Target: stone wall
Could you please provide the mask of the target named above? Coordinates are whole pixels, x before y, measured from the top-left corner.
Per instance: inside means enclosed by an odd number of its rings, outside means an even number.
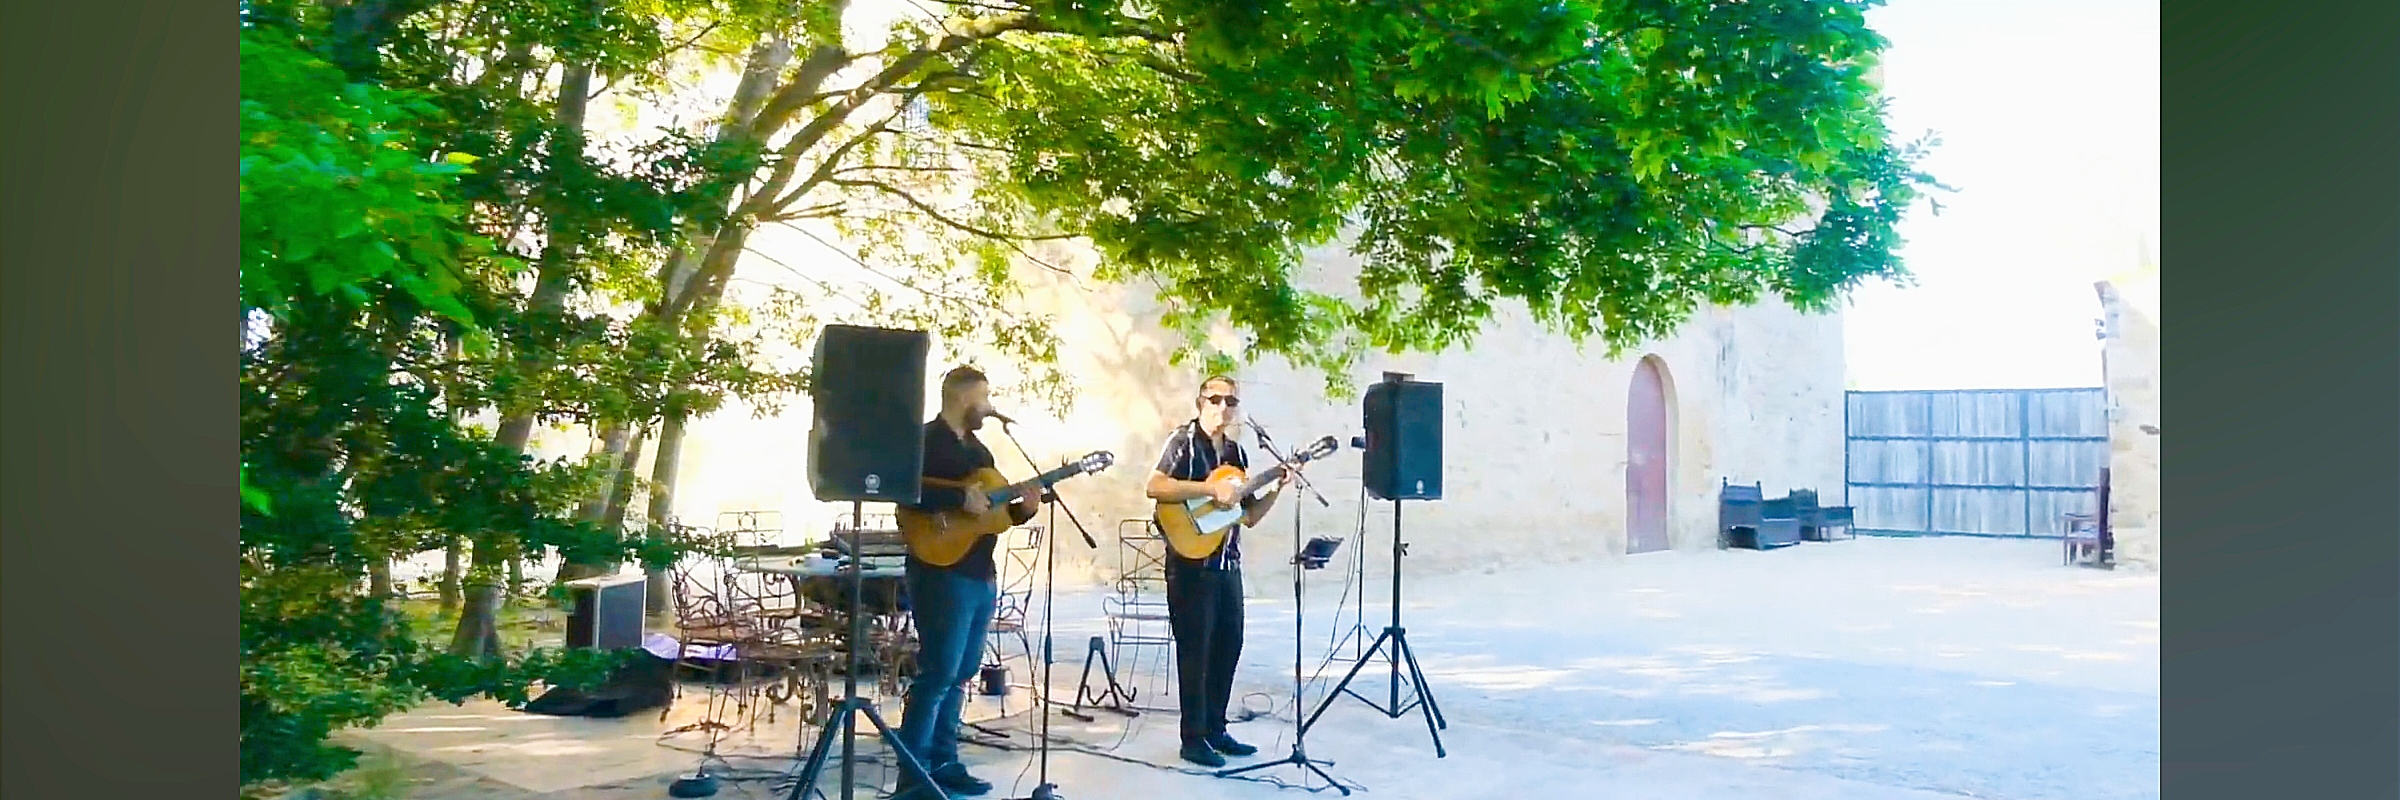
[[[2095,284],[2103,308],[2104,376],[2109,412],[2111,502],[2107,511],[2116,542],[2118,564],[2154,572],[2159,566],[2160,537],[2159,378],[2158,278],[2155,267],[2133,274]]]
[[[1831,503],[1843,492],[1843,346],[1839,314],[1809,315],[1773,299],[1759,307],[1703,310],[1674,337],[1613,360],[1542,331],[1521,311],[1504,312],[1462,353],[1369,358],[1355,377],[1362,388],[1388,369],[1445,385],[1445,498],[1408,504],[1404,512],[1411,575],[1531,562],[1625,557],[1627,399],[1638,359],[1656,358],[1667,377],[1670,427],[1670,542],[1675,549],[1712,549],[1718,481],[1762,482],[1769,493],[1813,487]],[[1016,432],[1044,467],[1097,448],[1119,456],[1116,470],[1064,484],[1060,491],[1103,547],[1088,550],[1060,515],[1062,581],[1107,577],[1116,571],[1118,521],[1148,514],[1140,487],[1169,428],[1191,417],[1199,373],[1166,363],[1175,339],[1157,324],[1158,307],[1146,293],[1027,269],[1030,301],[1055,316],[1062,364],[1079,394],[1063,420],[1002,395],[995,400],[1022,421]],[[695,424],[686,445],[677,512],[688,523],[709,524],[721,510],[783,509],[791,542],[819,536],[843,509],[813,502],[802,471],[809,414],[802,398],[767,419],[733,407]],[[1358,450],[1346,448],[1308,472],[1329,506],[1290,492],[1250,539],[1252,594],[1274,594],[1290,580],[1284,566],[1297,508],[1306,534],[1345,537],[1345,548],[1369,547],[1369,575],[1383,575],[1389,560],[1392,510],[1386,501],[1366,505],[1362,540]],[[1345,444],[1363,429],[1357,403],[1324,401],[1321,378],[1269,362],[1242,374],[1245,406],[1286,448],[1329,434]],[[1312,256],[1311,273],[1322,286],[1347,282],[1357,266],[1346,253],[1327,251]],[[1027,469],[1006,440],[986,432],[1006,472]],[[1002,387],[1014,378],[1007,364],[984,365]],[[949,363],[929,364],[929,381]],[[1070,252],[1053,261],[1077,267]]]

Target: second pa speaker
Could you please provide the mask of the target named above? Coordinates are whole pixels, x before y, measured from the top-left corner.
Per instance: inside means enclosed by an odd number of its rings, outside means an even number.
[[[1364,400],[1365,453],[1363,459],[1365,489],[1374,496],[1386,500],[1434,500],[1442,497],[1442,384],[1416,381],[1407,376],[1388,372],[1384,381],[1368,388]]]
[[[829,324],[823,331],[815,349],[812,378],[814,418],[809,437],[808,475],[816,499],[828,502],[887,502],[912,505],[921,499],[926,367],[931,338],[925,332]]]

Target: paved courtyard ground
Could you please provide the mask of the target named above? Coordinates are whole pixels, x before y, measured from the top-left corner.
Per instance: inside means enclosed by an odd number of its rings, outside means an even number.
[[[1441,734],[1450,756],[1436,759],[1422,718],[1388,719],[1353,699],[1338,700],[1308,737],[1310,755],[1335,761],[1330,771],[1369,798],[1563,797],[2082,800],[2158,798],[2158,578],[2060,566],[2054,543],[1957,539],[1860,539],[1766,552],[1665,553],[1607,562],[1550,565],[1409,580],[1404,607],[1408,631],[1450,727]],[[615,721],[536,718],[487,703],[428,706],[351,737],[405,765],[414,797],[579,800],[664,797],[664,783],[696,764],[697,735],[659,736],[699,712],[700,700],[688,698],[664,724],[654,715]],[[1092,724],[1053,716],[1051,777],[1064,798],[1169,797],[1229,800],[1302,796],[1297,789],[1199,775],[1177,767],[1173,715],[1154,712],[1131,719],[1102,713]],[[1269,759],[1289,752],[1292,627],[1289,597],[1252,601],[1238,703],[1278,713],[1234,726]],[[1085,637],[1100,632],[1100,593],[1086,590],[1058,597],[1058,696],[1072,694]],[[734,766],[766,775],[789,767],[802,733],[788,714],[722,744]],[[1312,672],[1347,622],[1329,618],[1341,591],[1336,574],[1313,573],[1304,651]],[[978,773],[1000,785],[993,797],[1024,797],[1036,784],[1028,753],[969,746],[965,752]],[[994,724],[1024,748],[1035,716],[1020,709]],[[768,780],[729,782],[721,797],[781,797]],[[1382,698],[1387,671],[1370,668],[1354,688]],[[1389,610],[1371,601],[1363,610],[1372,634]],[[1298,785],[1299,772],[1279,767],[1264,774]],[[1311,701],[1341,675],[1338,666],[1311,690]],[[1004,713],[980,699],[970,719]],[[884,781],[884,767],[867,764],[860,779]],[[1161,687],[1159,675],[1135,674],[1128,682]]]

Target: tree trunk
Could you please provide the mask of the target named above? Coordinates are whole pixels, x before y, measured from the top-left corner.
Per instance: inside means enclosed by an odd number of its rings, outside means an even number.
[[[464,594],[464,605],[449,649],[452,654],[469,658],[485,659],[499,657],[504,653],[499,634],[498,617],[502,598],[499,580],[502,572],[498,550],[486,534],[475,541],[473,548],[473,566],[468,572]]]
[[[529,309],[536,314],[555,314],[564,310],[576,257],[578,231],[566,221],[573,215],[562,200],[553,200],[546,214],[546,240]],[[553,176],[579,170],[584,152],[584,134],[592,71],[588,63],[566,65],[557,97],[556,139],[551,150],[549,167]],[[486,559],[486,545],[479,543],[475,561],[478,570],[491,569],[471,587],[454,636],[453,651],[466,647],[478,631],[497,647],[497,622],[504,569]],[[530,441],[534,420],[530,413],[516,413],[503,418],[495,441],[512,452],[523,453]],[[519,367],[532,370],[540,365],[520,357]]]
[[[446,534],[444,538],[443,555],[443,569],[437,584],[438,616],[446,617],[459,612],[461,601],[462,542],[456,534]],[[453,364],[463,359],[463,332],[457,324],[451,323],[444,326],[442,333],[445,358]],[[459,404],[462,391],[454,382],[443,387],[443,402],[452,425],[463,424],[465,411]]]
[[[370,565],[370,595],[380,601],[388,602],[396,596],[392,573],[392,562],[388,559],[379,559]]]
[[[607,519],[609,500],[613,493],[617,475],[627,468],[628,456],[633,441],[628,426],[611,423],[602,433],[602,451],[593,457],[602,459],[610,479],[577,506],[577,518],[583,522],[601,523]],[[553,580],[562,583],[604,573],[603,564],[562,557]]]
[[[751,50],[725,116],[720,122],[714,139],[720,144],[751,136],[751,126],[795,53],[791,41],[780,38],[760,43]],[[721,228],[705,228],[695,225],[684,228],[682,245],[669,257],[659,273],[662,299],[647,311],[655,322],[671,326],[684,316],[677,309],[688,308],[690,304],[679,300],[694,289],[693,278],[709,271],[709,265],[728,254],[717,246]],[[660,450],[667,473],[671,476],[682,441],[684,422],[679,412],[673,412],[662,426]],[[625,510],[613,495],[599,512],[600,517],[622,520]],[[664,601],[665,593],[658,588],[659,579],[654,576],[650,593],[654,602]],[[618,460],[618,470],[635,470],[637,460]],[[738,254],[744,232],[737,235],[730,254]],[[672,480],[652,489],[672,493]],[[662,518],[657,512],[650,515],[654,530]],[[653,508],[662,501],[653,498]]]
[[[648,512],[649,526],[647,535],[654,540],[665,540],[671,533],[669,526],[673,508],[673,497],[678,476],[679,454],[686,427],[686,416],[680,408],[670,410],[662,424],[652,473]],[[655,615],[668,613],[671,587],[667,570],[647,569],[646,612]]]
[[[459,538],[454,535],[449,537],[444,547],[444,567],[438,586],[438,613],[444,617],[460,612],[461,590],[462,550]]]
[[[610,494],[607,513],[603,521],[606,528],[620,537],[624,536],[626,512],[639,479],[638,467],[645,443],[646,434],[637,434],[628,447],[626,456],[619,464],[615,482]]]
[[[562,200],[553,200],[546,209],[545,245],[539,265],[535,290],[528,307],[536,315],[556,314],[564,310],[580,243],[580,231],[567,222],[576,213]],[[549,169],[553,177],[581,170],[592,68],[587,64],[570,64],[564,69],[557,101],[556,137],[550,157]],[[530,413],[516,413],[503,418],[496,440],[508,448],[522,453],[530,438],[535,420]],[[533,368],[539,365],[520,359],[520,367]]]

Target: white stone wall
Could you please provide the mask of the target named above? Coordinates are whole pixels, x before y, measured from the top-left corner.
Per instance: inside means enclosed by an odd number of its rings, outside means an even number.
[[[1843,491],[1843,349],[1839,314],[1806,315],[1772,299],[1754,308],[1704,310],[1673,338],[1612,361],[1539,329],[1523,311],[1504,311],[1468,350],[1454,353],[1370,358],[1355,377],[1362,388],[1388,369],[1445,385],[1445,499],[1410,503],[1405,510],[1410,575],[1473,569],[1493,564],[1625,557],[1627,403],[1635,365],[1644,355],[1660,359],[1667,377],[1671,425],[1670,544],[1679,550],[1714,547],[1715,498],[1720,479],[1762,482],[1769,493],[1812,487],[1831,504]],[[1032,302],[1055,316],[1063,369],[1076,381],[1077,402],[1063,420],[1003,395],[995,401],[1022,420],[1016,431],[1043,467],[1097,448],[1118,454],[1118,469],[1062,485],[1061,493],[1102,544],[1089,551],[1060,515],[1062,581],[1105,577],[1115,573],[1118,520],[1147,515],[1140,488],[1168,428],[1190,417],[1199,373],[1166,363],[1174,338],[1157,325],[1156,304],[1144,292],[1027,269]],[[1245,410],[1267,426],[1285,448],[1331,434],[1346,448],[1308,472],[1330,506],[1290,493],[1248,541],[1252,594],[1287,592],[1293,509],[1300,507],[1306,534],[1344,537],[1358,548],[1360,457],[1347,441],[1362,430],[1358,404],[1324,401],[1321,378],[1270,362],[1243,373]],[[819,536],[842,509],[813,502],[802,472],[809,415],[803,398],[767,419],[733,407],[695,424],[686,447],[676,513],[688,523],[709,524],[720,511],[762,508],[785,510],[793,541]],[[1365,523],[1370,575],[1385,575],[1390,550],[1391,504],[1371,502]],[[1356,265],[1339,251],[1312,256],[1313,278],[1322,284],[1346,282]],[[986,433],[1006,472],[1027,470],[1004,439]],[[1006,364],[983,364],[1003,387],[1013,378]],[[928,381],[949,365],[931,364]]]
[[[2109,412],[2111,497],[2108,512],[2120,565],[2154,571],[2158,568],[2160,545],[2159,374],[2158,277],[2154,268],[2096,284],[2104,312],[2104,376]]]

